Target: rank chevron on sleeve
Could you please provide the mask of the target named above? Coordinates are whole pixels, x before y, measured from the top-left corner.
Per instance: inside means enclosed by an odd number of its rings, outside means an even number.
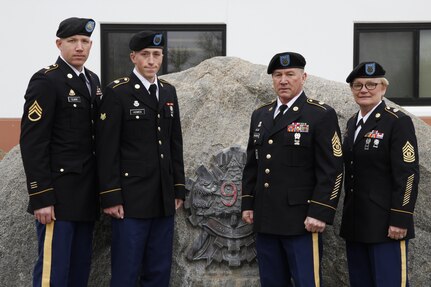
[[[40,120],[42,116],[42,109],[38,103],[36,99],[33,104],[30,106],[28,114],[28,118],[29,120],[34,122]]]

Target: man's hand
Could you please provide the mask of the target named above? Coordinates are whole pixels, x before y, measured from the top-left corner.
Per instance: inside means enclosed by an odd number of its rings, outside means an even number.
[[[52,220],[56,220],[55,216],[54,207],[53,205],[35,210],[34,211],[34,218],[42,224],[47,224],[51,223]]]
[[[242,212],[242,220],[247,223],[250,224],[252,224],[254,222],[253,218],[253,214],[254,214],[253,210],[246,210]]]
[[[118,205],[103,209],[104,213],[118,219],[123,219],[124,217],[124,212],[123,205]]]
[[[184,201],[181,199],[175,199],[175,210],[176,210],[182,207]]]
[[[392,239],[396,240],[400,240],[404,238],[407,234],[407,229],[405,229],[393,226],[389,226],[388,230],[388,234],[387,236]]]
[[[322,232],[325,230],[326,224],[326,223],[317,219],[311,217],[307,217],[305,221],[304,220],[305,228],[306,230],[313,233],[318,232]]]

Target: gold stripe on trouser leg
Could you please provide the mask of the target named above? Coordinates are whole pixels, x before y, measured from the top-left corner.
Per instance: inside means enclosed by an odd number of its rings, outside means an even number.
[[[42,287],[49,287],[50,285],[51,266],[52,260],[52,245],[54,226],[54,221],[50,222],[52,223],[46,224],[45,231],[44,247],[43,252],[43,257],[42,278]]]
[[[400,242],[400,246],[401,264],[401,287],[406,287],[407,281],[407,261],[406,246],[406,242],[405,240],[401,240]]]
[[[320,267],[319,258],[319,236],[317,232],[313,233],[312,233],[313,253],[313,266],[315,286],[318,287],[320,286],[320,275],[319,271]]]

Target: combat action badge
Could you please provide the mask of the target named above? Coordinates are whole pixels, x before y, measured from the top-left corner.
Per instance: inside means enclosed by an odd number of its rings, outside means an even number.
[[[41,119],[42,115],[42,109],[38,103],[36,99],[33,104],[30,107],[28,113],[28,119],[33,122],[35,122]]]

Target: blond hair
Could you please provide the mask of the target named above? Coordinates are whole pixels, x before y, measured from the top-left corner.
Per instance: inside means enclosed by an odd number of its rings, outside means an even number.
[[[388,85],[389,87],[389,81],[385,78],[380,78],[381,81],[383,85],[387,87]]]

